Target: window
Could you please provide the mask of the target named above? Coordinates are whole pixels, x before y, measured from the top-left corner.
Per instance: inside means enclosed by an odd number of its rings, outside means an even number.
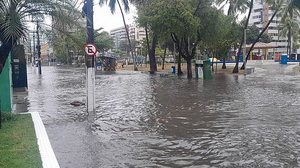
[[[260,8],[259,9],[255,9],[254,12],[257,13],[255,12],[260,12],[264,9]]]
[[[261,23],[262,22],[254,22],[254,25],[257,25]]]

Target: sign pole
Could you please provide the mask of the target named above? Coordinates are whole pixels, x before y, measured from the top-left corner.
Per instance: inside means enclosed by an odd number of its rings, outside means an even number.
[[[90,56],[87,53],[85,58],[86,64],[86,79],[87,103],[87,112],[89,116],[93,116],[93,115],[95,111],[95,57],[94,55]],[[86,16],[87,20],[86,24],[87,28],[87,43],[89,44],[93,44],[94,42],[94,35],[93,16],[93,0],[86,0]]]

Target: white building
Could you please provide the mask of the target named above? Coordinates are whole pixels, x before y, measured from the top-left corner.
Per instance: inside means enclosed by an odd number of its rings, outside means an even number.
[[[280,15],[276,15],[278,16],[275,16],[272,22],[269,26],[269,27],[266,31],[272,38],[271,46],[275,46],[275,48],[269,49],[267,49],[266,53],[269,57],[268,56],[269,60],[274,54],[279,53],[279,54],[283,53],[287,53],[287,45],[288,47],[287,37],[284,37],[280,36],[279,28],[281,19]],[[274,13],[274,11],[270,9],[270,6],[264,1],[266,0],[255,0],[254,3],[253,8],[249,22],[249,26],[253,25],[253,24],[257,26],[260,30],[264,28],[267,23]],[[258,50],[254,50],[254,52],[258,52]]]
[[[134,24],[130,25],[127,25],[127,29],[129,30],[129,35],[130,39],[135,41],[140,42],[142,42],[145,37],[146,39],[146,34],[144,28],[141,28],[137,26]],[[126,28],[125,30],[124,26],[122,27],[116,28],[110,31],[110,34],[113,39],[115,45],[114,48],[119,48],[120,46],[120,42],[123,41],[127,41]],[[141,44],[139,43],[139,45],[137,47]]]
[[[114,48],[119,48],[120,46],[121,41],[123,41],[127,40],[126,30],[125,30],[124,26],[122,27],[116,28],[110,31],[110,34],[113,40],[114,44]]]

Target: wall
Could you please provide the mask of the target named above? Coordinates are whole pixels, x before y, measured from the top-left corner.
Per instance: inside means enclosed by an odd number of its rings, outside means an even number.
[[[4,112],[11,112],[12,110],[12,81],[11,64],[11,56],[9,56],[6,61],[4,68],[1,74],[0,75],[0,95],[1,111]]]

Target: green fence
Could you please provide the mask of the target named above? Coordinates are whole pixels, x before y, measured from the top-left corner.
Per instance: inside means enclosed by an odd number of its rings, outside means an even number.
[[[10,55],[7,59],[4,67],[1,74],[0,75],[0,104],[1,112],[11,112],[12,110],[12,80],[11,63],[11,57]]]

